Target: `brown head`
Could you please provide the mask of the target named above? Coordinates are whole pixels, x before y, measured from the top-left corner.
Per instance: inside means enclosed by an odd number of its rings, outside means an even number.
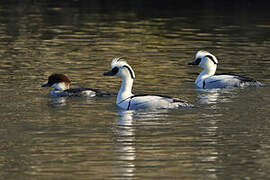
[[[55,86],[55,85],[60,83],[64,83],[66,87],[66,89],[70,89],[69,88],[71,82],[69,78],[63,74],[53,74],[48,77],[48,82],[42,85],[42,87],[51,87]]]

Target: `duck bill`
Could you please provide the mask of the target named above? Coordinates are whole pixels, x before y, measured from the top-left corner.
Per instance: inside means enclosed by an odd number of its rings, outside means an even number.
[[[102,75],[107,76],[114,76],[115,74],[111,71],[107,71],[109,72],[104,72],[104,74]]]
[[[50,86],[47,82],[46,84],[44,84],[40,87],[50,87]]]
[[[191,62],[189,62],[188,65],[196,65],[195,61]]]

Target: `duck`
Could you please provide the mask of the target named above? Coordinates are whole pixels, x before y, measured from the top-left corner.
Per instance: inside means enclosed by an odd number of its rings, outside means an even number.
[[[203,50],[201,50],[196,53],[194,61],[188,63],[188,65],[196,65],[202,68],[203,68],[203,70],[198,76],[196,79],[195,83],[198,88],[206,89],[223,88],[236,87],[257,86],[262,86],[262,83],[252,78],[243,76],[241,75],[229,74],[225,74],[215,75],[217,67],[218,61],[216,57],[212,54],[210,52]]]
[[[116,104],[116,105],[122,109],[126,110],[149,109],[168,109],[184,107],[192,107],[193,105],[185,101],[178,98],[168,96],[160,95],[144,94],[134,95],[132,92],[132,88],[135,77],[135,75],[134,71],[130,65],[122,58],[121,57],[117,57],[112,59],[111,64],[111,70],[107,72],[104,73],[104,76],[117,76],[121,78],[122,80],[120,89],[117,95]]]
[[[81,96],[92,97],[99,96],[97,97],[112,96],[117,94],[110,92],[102,90],[90,88],[70,88],[71,81],[67,76],[63,74],[53,73],[48,78],[48,79],[47,83],[44,84],[40,87],[50,87],[54,89],[50,91],[50,96],[55,97],[64,97]]]

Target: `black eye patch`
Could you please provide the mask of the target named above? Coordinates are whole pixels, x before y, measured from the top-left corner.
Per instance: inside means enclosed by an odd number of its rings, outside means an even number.
[[[113,75],[117,74],[119,70],[119,68],[118,67],[114,67],[111,71]]]
[[[196,65],[200,64],[201,60],[201,58],[197,58],[195,61],[195,65]]]

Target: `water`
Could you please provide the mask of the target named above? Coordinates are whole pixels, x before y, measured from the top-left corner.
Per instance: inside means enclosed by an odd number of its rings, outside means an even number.
[[[172,0],[165,5],[158,3],[153,6],[149,3],[128,1],[115,3],[94,1],[47,2],[26,0],[12,3],[5,1],[0,3],[0,56],[1,60],[0,71],[0,179],[188,179],[268,179],[270,175],[270,158],[269,154],[270,142],[270,116],[269,71],[270,58],[269,14],[267,8],[244,3],[219,5],[213,2],[195,4],[174,5]],[[121,80],[115,77],[104,77],[102,73],[109,70],[111,59],[116,56],[125,57],[136,73],[133,93],[154,93],[182,97],[194,104],[197,108],[187,109],[152,111],[120,111],[115,104],[115,97],[105,98],[74,98],[62,99],[62,104],[48,97],[49,90],[40,87],[51,73],[57,72],[67,74],[72,80],[72,87],[87,87],[98,88],[117,92]],[[203,91],[194,87],[195,78],[200,70],[195,67],[190,67],[186,64],[193,60],[196,51],[202,49],[209,50],[219,58],[218,73],[229,72],[250,76],[263,82],[267,86],[239,89]]]

